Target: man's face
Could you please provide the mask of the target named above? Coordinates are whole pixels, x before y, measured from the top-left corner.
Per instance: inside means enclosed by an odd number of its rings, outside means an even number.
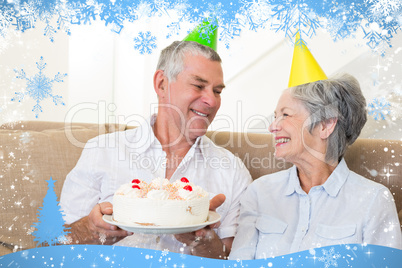
[[[183,63],[183,70],[177,76],[175,81],[170,82],[169,88],[170,92],[168,99],[165,103],[173,106],[166,110],[170,113],[169,118],[170,124],[174,124],[187,139],[193,141],[198,137],[205,134],[208,127],[214,118],[221,104],[221,99],[220,95],[224,87],[223,76],[223,71],[219,62],[208,60],[204,56],[188,53],[185,57]]]

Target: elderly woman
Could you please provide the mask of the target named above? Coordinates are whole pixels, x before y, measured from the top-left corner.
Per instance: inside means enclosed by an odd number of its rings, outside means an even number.
[[[253,182],[242,197],[238,231],[233,244],[230,259],[257,259],[281,255],[323,246],[353,243],[366,243],[401,248],[401,229],[392,195],[386,187],[365,178],[349,170],[343,157],[346,150],[358,137],[367,119],[366,112],[366,103],[358,82],[354,77],[346,74],[337,77],[300,85],[286,89],[279,100],[275,112],[275,119],[269,128],[275,138],[275,157],[295,164],[290,169],[261,177]]]

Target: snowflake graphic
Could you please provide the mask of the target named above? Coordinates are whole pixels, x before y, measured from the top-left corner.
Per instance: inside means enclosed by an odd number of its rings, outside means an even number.
[[[377,120],[381,118],[383,120],[387,119],[384,117],[389,114],[390,114],[390,112],[391,104],[388,102],[383,98],[380,99],[374,98],[372,102],[368,104],[368,114],[374,116],[374,119]]]
[[[324,267],[327,268],[331,266],[337,267],[338,266],[337,259],[341,257],[341,255],[337,253],[335,254],[334,248],[332,247],[329,251],[322,249],[323,256],[319,257],[318,260],[319,261],[324,263]]]
[[[167,27],[169,31],[167,35],[166,34],[166,38],[169,38],[174,35],[179,35],[180,33],[181,28],[180,24],[186,21],[188,21],[190,20],[188,12],[181,6],[178,6],[178,13],[179,17],[178,20],[173,22],[168,25],[167,26]]]
[[[286,4],[273,5],[272,9],[273,17],[276,21],[272,23],[272,28],[276,31],[283,31],[286,37],[290,38],[293,42],[296,32],[299,31],[308,37],[312,37],[316,32],[316,30],[322,26],[316,13],[305,3],[297,5],[291,2],[284,3]]]
[[[106,234],[104,233],[100,233],[99,236],[99,240],[102,244],[103,245],[106,241]]]
[[[93,0],[89,0],[85,2],[87,3],[71,2],[66,3],[66,9],[70,10],[69,11],[69,15],[71,19],[71,23],[74,24],[91,24],[91,21],[95,21],[96,19],[96,15],[100,13],[101,7]]]
[[[0,1],[0,37],[6,36],[9,28],[13,27],[21,33],[36,27],[39,21],[45,23],[43,34],[54,43],[56,33],[63,32],[70,36],[72,29],[71,24],[81,25],[88,24],[99,19],[115,33],[120,34],[124,29],[126,22],[133,22],[142,19],[149,20],[150,17],[168,17],[172,19],[171,24],[167,25],[169,31],[165,37],[169,38],[179,32],[182,22],[196,23],[206,18],[218,18],[220,30],[220,39],[229,49],[229,42],[245,28],[255,30],[267,27],[271,30],[283,32],[285,36],[293,41],[295,32],[299,31],[305,37],[313,37],[318,29],[323,28],[328,30],[335,41],[350,37],[354,38],[355,34],[363,28],[366,34],[367,44],[370,48],[383,55],[386,48],[389,47],[391,38],[400,30],[402,23],[402,2],[398,0],[321,1],[303,0],[252,0],[228,1],[218,1],[212,4],[207,1],[189,1],[145,0],[137,1],[115,0],[46,1],[42,0],[26,0],[22,1]],[[370,32],[367,26],[374,23],[379,25],[378,30]]]
[[[218,27],[218,24],[216,19],[213,19],[207,23],[203,23],[203,24],[199,26],[199,37],[204,40],[207,40],[209,44],[210,42],[210,36],[212,36],[214,32]]]
[[[24,132],[19,136],[20,138],[20,142],[24,144],[26,144],[30,142],[32,137],[31,138],[30,132]]]
[[[386,17],[390,15],[393,11],[395,11],[399,9],[401,5],[400,0],[370,0],[367,2],[372,3],[371,10],[374,13],[372,14],[377,14],[382,15]]]
[[[365,29],[363,28],[364,37],[363,38],[367,40],[366,44],[374,51],[375,51],[379,54],[384,57],[387,48],[391,47],[391,37],[393,36],[388,33],[384,35],[383,32],[384,31],[378,32],[379,30],[376,24],[372,24],[369,29]]]
[[[185,17],[183,15],[183,17],[182,16],[178,22],[174,22],[168,25],[167,28],[169,29],[169,33],[166,36],[166,38],[170,38],[173,34],[179,35],[181,27],[180,28],[180,23],[181,23],[183,18]]]
[[[243,6],[241,11],[242,15],[243,15],[241,19],[243,23],[243,24],[248,26],[250,30],[256,31],[259,28],[264,28],[266,23],[270,20],[272,19],[272,13],[270,4],[266,1],[253,1],[251,2],[244,2],[244,6]]]
[[[362,27],[360,22],[358,18],[359,12],[353,12],[353,10],[356,10],[356,7],[353,2],[349,4],[340,4],[333,7],[329,8],[328,13],[332,15],[323,20],[323,27],[325,27],[331,35],[334,41],[341,40],[346,39],[344,38],[350,37],[355,38],[355,34],[356,30]]]
[[[205,13],[204,11],[203,17],[207,18],[211,18],[211,21],[216,21],[215,25],[219,21],[223,21],[225,16],[227,12],[223,6],[224,5],[220,2],[216,3],[213,3],[215,4],[208,3],[208,8]]]
[[[53,79],[48,78],[43,74],[42,70],[45,69],[46,65],[43,60],[43,57],[40,57],[40,61],[36,63],[39,73],[32,77],[28,78],[25,73],[23,69],[19,70],[15,69],[14,70],[17,75],[16,78],[20,79],[24,79],[27,81],[26,92],[15,92],[15,97],[10,100],[20,102],[25,98],[23,97],[27,95],[36,101],[36,106],[35,104],[32,110],[35,114],[35,117],[38,118],[39,112],[42,112],[42,108],[40,102],[45,99],[51,97],[56,105],[60,104],[65,105],[63,101],[61,96],[52,94],[53,86],[53,82],[63,82],[63,78],[68,74],[63,74],[57,73]]]
[[[149,13],[148,14],[149,17],[154,16],[156,15],[160,17],[161,16],[164,14],[168,15],[168,10],[170,3],[167,1],[155,0],[152,2],[151,0],[150,3],[148,5],[149,10],[148,8]]]
[[[136,13],[139,18],[146,17],[159,16],[159,17],[163,15],[168,15],[169,3],[168,1],[152,0],[148,0],[150,1],[142,1],[138,4]]]
[[[158,261],[161,263],[163,263],[166,265],[163,267],[167,267],[167,263],[172,259],[169,257],[168,258],[169,252],[169,250],[167,249],[163,249],[165,250],[161,251],[161,254]]]
[[[161,17],[165,16],[173,20],[167,25],[168,31],[167,38],[179,33],[183,22],[197,23],[207,18],[218,19],[220,30],[220,39],[229,49],[231,40],[245,28],[255,30],[268,27],[272,30],[283,32],[285,36],[293,41],[295,33],[299,31],[305,37],[313,37],[318,29],[327,29],[335,41],[350,37],[354,38],[355,34],[363,28],[366,36],[368,47],[384,56],[385,51],[390,45],[390,40],[400,30],[402,23],[402,2],[398,0],[321,1],[303,0],[252,0],[228,1],[218,1],[212,4],[205,1],[182,0],[178,1],[154,0],[129,1],[125,0],[90,0],[68,1],[26,0],[22,1],[0,1],[0,37],[6,37],[8,29],[13,27],[21,33],[38,26],[38,22],[44,22],[43,34],[53,42],[57,33],[64,32],[70,36],[72,29],[71,24],[80,25],[89,24],[93,21],[100,20],[116,34],[120,34],[124,29],[126,22],[132,22],[144,19],[148,21],[150,17]],[[370,24],[378,24],[377,30],[371,33],[369,28]],[[147,54],[150,49],[145,49],[142,54]]]
[[[70,30],[71,23],[71,19],[75,13],[74,10],[72,10],[70,5],[65,5],[64,7],[63,5],[63,10],[58,14],[57,25],[57,29],[60,30],[64,31],[67,35],[71,35],[71,28]]]
[[[0,10],[3,12],[0,12],[0,37],[5,37],[7,32],[7,30],[12,24],[13,16],[15,15],[15,11],[13,9],[11,4],[7,3],[0,3]]]
[[[240,34],[242,26],[239,21],[239,20],[235,19],[237,20],[232,21],[229,23],[228,23],[221,25],[222,30],[219,38],[220,41],[224,42],[226,48],[229,49],[230,47],[230,42],[234,37],[235,36],[240,36]]]
[[[71,244],[72,240],[70,236],[62,235],[57,238],[58,243],[63,244]]]
[[[52,11],[56,9],[57,4],[52,1],[39,1],[29,0],[31,1],[26,1],[22,3],[21,12],[20,16],[16,17],[18,29],[20,29],[22,32],[28,29],[35,27],[35,21],[38,19],[44,22],[46,26],[43,30],[43,34],[48,37],[51,42],[54,42],[54,36],[57,31],[51,24],[52,18],[57,13]]]
[[[35,20],[36,22],[35,15],[35,8],[31,3],[23,2],[20,8],[20,14],[16,19],[17,25],[17,29],[23,32],[28,29],[35,27]]]
[[[101,19],[105,21],[106,26],[110,25],[112,32],[119,34],[123,28],[123,24],[126,14],[126,9],[123,5],[122,1],[115,1],[107,3],[107,2],[102,3],[102,7],[101,11],[99,15]]]
[[[1,40],[0,45],[0,54],[1,54],[12,44],[11,39],[9,36],[2,37],[2,31],[0,28],[0,36]],[[1,14],[0,16],[0,25],[1,23]]]
[[[169,252],[169,250],[168,249],[164,249],[161,254],[163,256],[167,256]]]
[[[148,30],[146,33],[140,32],[139,33],[138,37],[135,37],[134,40],[135,42],[134,49],[139,50],[140,54],[146,54],[144,53],[150,54],[153,52],[151,51],[157,47],[156,42],[156,38],[155,36],[151,36],[151,34]]]

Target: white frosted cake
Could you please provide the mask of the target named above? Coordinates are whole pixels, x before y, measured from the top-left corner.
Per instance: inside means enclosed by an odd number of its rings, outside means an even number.
[[[172,183],[168,179],[156,178],[149,183],[135,179],[130,183],[122,185],[115,193],[113,199],[113,219],[118,222],[132,224],[163,226],[180,226],[198,224],[206,221],[209,209],[209,194],[199,186],[194,185],[184,178]]]

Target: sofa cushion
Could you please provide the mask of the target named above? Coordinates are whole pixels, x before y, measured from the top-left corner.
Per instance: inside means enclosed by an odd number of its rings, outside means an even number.
[[[402,180],[401,176],[402,172],[402,141],[394,140],[370,139],[357,139],[355,143],[348,148],[345,155],[345,160],[351,170],[369,179],[384,185],[390,190],[393,195],[400,216],[400,220],[402,224]]]
[[[96,126],[91,128],[79,126],[39,131],[24,130],[20,129],[13,130],[0,129],[0,168],[1,172],[0,201],[1,214],[0,221],[0,241],[26,248],[31,248],[37,246],[33,236],[28,234],[34,230],[30,227],[37,221],[38,208],[42,206],[43,199],[47,193],[48,185],[46,181],[51,177],[56,180],[54,189],[57,196],[59,197],[66,174],[73,168],[81,153],[82,147],[88,139],[96,136],[104,131]],[[4,247],[0,247],[0,254],[2,255],[13,252]]]

